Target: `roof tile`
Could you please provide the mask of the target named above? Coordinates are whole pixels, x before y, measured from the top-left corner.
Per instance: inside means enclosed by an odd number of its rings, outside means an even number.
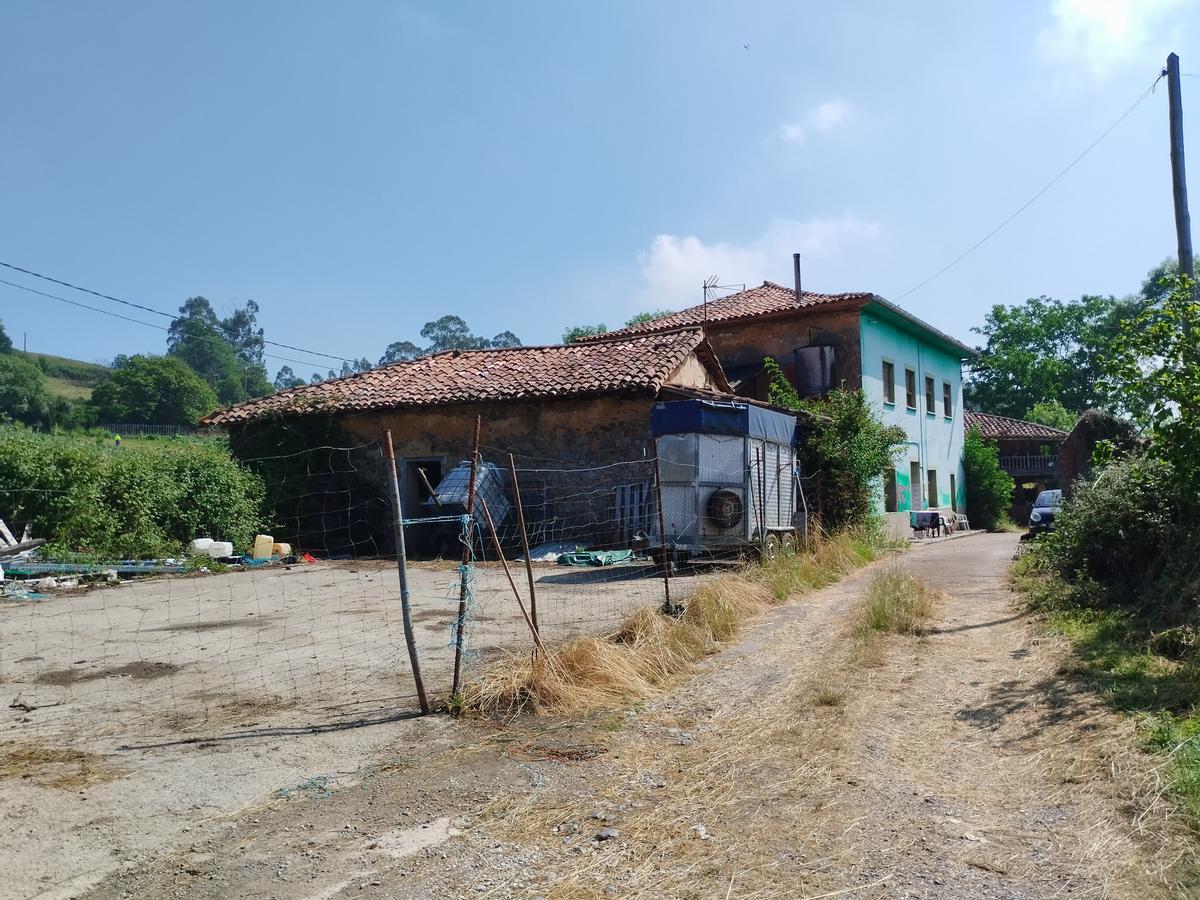
[[[399,407],[428,407],[462,402],[574,396],[633,391],[657,392],[671,374],[692,352],[699,352],[719,368],[700,329],[690,329],[661,334],[649,334],[592,343],[482,350],[448,351],[346,377],[285,390],[212,413],[201,424],[227,426],[270,415],[361,411]]]
[[[990,439],[1017,439],[1022,438],[1056,440],[1060,441],[1068,437],[1066,432],[1040,424],[1012,418],[967,410],[964,414],[964,428],[969,431],[973,427],[978,427],[983,438]]]
[[[590,339],[601,340],[615,336],[626,336],[665,331],[678,328],[702,326],[709,323],[737,320],[845,302],[868,302],[874,297],[871,293],[863,292],[832,294],[802,292],[800,302],[796,301],[794,290],[765,280],[761,285],[693,307]]]

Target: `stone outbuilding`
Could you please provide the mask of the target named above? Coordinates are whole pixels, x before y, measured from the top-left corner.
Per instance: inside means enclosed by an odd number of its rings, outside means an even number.
[[[227,428],[233,453],[261,471],[276,496],[281,525],[298,544],[338,555],[348,545],[362,554],[389,549],[390,470],[382,453],[387,430],[392,433],[406,518],[433,514],[427,482],[436,485],[456,464],[469,458],[476,415],[482,418],[482,458],[507,470],[510,452],[520,470],[533,540],[587,536],[592,543],[628,540],[647,514],[654,448],[650,427],[651,407],[660,400],[705,397],[731,399],[729,382],[701,329],[693,328],[579,344],[444,352],[350,376],[286,390],[211,413],[200,424]],[[291,465],[276,462],[291,450],[298,454]],[[335,549],[328,535],[343,528],[355,533],[337,536]],[[321,448],[346,449],[345,459]]]
[[[1031,505],[1041,491],[1062,487],[1056,455],[1069,433],[1041,424],[1013,418],[967,410],[964,415],[965,430],[978,429],[983,439],[998,447],[1000,467],[1014,479],[1014,489],[1009,514],[1012,521],[1020,525],[1026,525]]]

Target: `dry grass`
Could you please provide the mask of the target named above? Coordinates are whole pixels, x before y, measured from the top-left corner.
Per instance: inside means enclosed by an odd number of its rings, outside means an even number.
[[[865,637],[875,633],[890,633],[914,635],[921,634],[932,614],[937,593],[918,577],[899,568],[887,568],[875,574],[868,585],[857,626],[860,635]]]
[[[9,743],[0,746],[0,779],[6,778],[27,780],[39,785],[70,790],[76,790],[116,779],[122,774],[120,770],[106,762],[103,757],[78,750],[55,748],[33,743]]]
[[[804,553],[786,554],[698,587],[679,619],[645,608],[631,615],[615,634],[576,639],[533,659],[528,654],[513,654],[496,663],[466,687],[462,709],[489,717],[511,717],[525,713],[571,715],[649,698],[669,682],[689,672],[696,661],[714,652],[766,609],[802,592],[827,584],[874,559],[878,546],[858,535],[818,536]]]

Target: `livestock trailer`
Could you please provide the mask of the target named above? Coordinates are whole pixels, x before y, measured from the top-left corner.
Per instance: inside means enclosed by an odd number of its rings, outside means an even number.
[[[656,403],[652,411],[651,428],[655,440],[665,536],[660,536],[657,509],[651,517],[650,552],[663,566],[699,557],[733,557],[756,551],[771,557],[781,547],[795,548],[798,530],[805,529],[806,509],[800,482],[796,448],[797,424],[796,417],[757,405],[737,401],[687,400]]]

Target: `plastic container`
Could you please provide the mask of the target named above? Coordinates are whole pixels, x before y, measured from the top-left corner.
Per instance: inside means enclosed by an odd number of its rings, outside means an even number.
[[[292,555],[292,546],[288,543],[275,542],[272,547],[272,556],[285,557]]]
[[[233,555],[233,542],[210,541],[208,546],[205,551],[213,559],[229,557]]]
[[[192,551],[197,554],[207,553],[209,547],[215,542],[210,538],[205,538],[201,537],[192,541],[190,546]]]
[[[269,535],[259,534],[255,538],[251,555],[255,559],[270,559],[272,555],[272,551],[274,543],[273,537]]]

